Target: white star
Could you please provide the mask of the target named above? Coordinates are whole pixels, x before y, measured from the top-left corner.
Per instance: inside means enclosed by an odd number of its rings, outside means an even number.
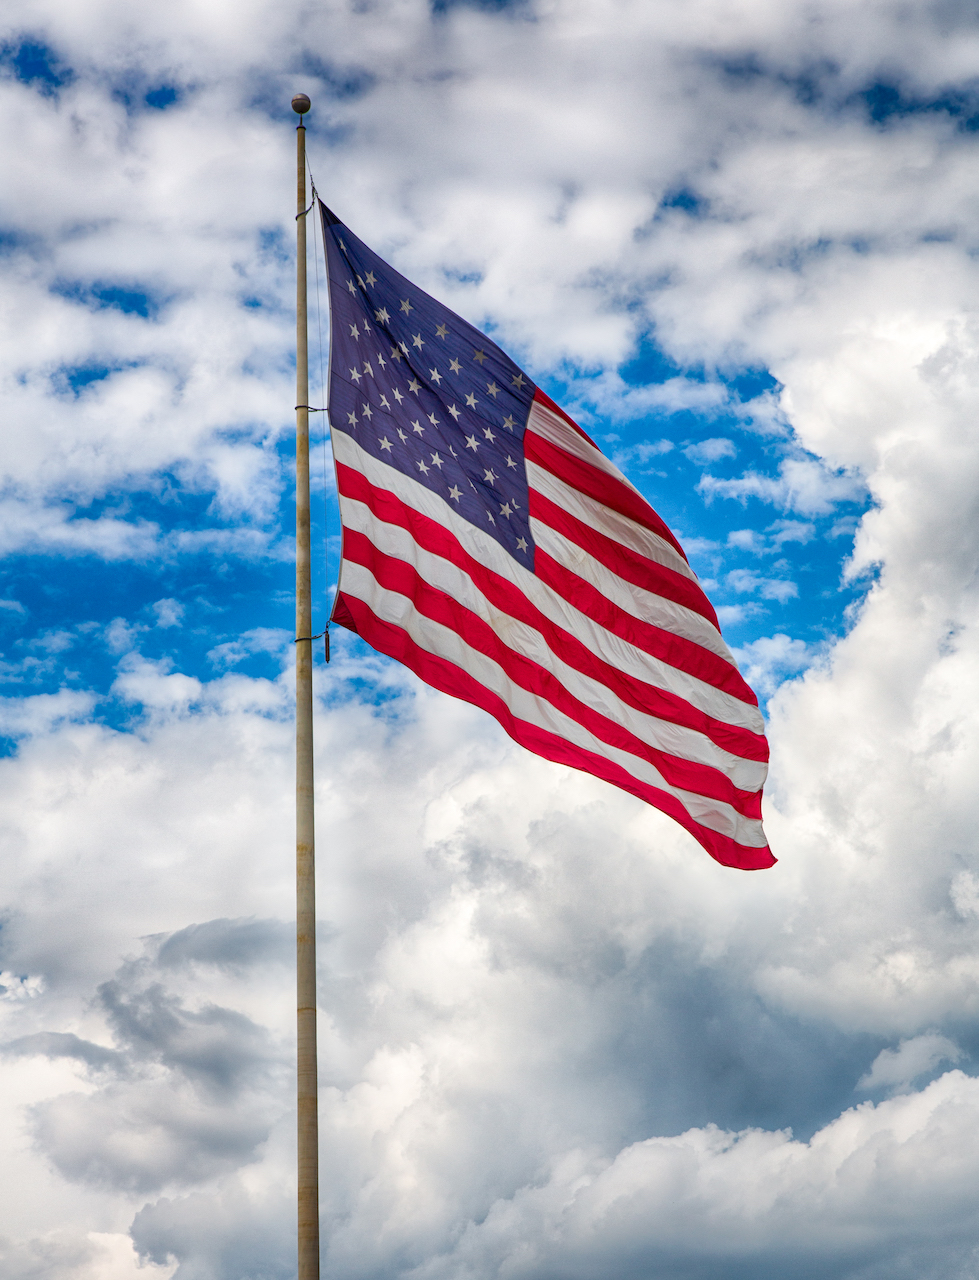
[[[457,421],[462,414],[454,404],[448,407],[448,412],[452,415],[454,420]]]
[[[522,537],[517,539],[516,545],[519,550],[526,552],[527,550],[527,541]]]
[[[495,398],[499,391],[499,389],[494,381],[487,385],[487,393]]]
[[[429,420],[434,427],[440,424],[434,413],[428,414]]]
[[[350,375],[353,380],[359,384],[361,377],[361,373],[355,368],[350,369]]]
[[[416,434],[423,435],[424,429],[421,425],[419,421],[415,420],[412,424],[413,429]]]
[[[351,426],[356,426],[357,422],[356,412],[352,412],[348,414],[348,421]]]
[[[495,439],[495,434],[488,428],[484,428],[484,437],[492,443]]]
[[[376,282],[376,278],[372,272],[368,272],[365,278],[367,285],[373,286]]]
[[[413,309],[408,299],[406,299],[401,301],[401,305],[400,309],[407,315]]]
[[[369,420],[371,419],[373,415],[370,405],[366,402],[363,407],[362,412],[363,416]]]
[[[452,359],[449,366],[451,371],[454,373],[459,373],[461,369],[460,362],[456,359]]]
[[[482,365],[486,358],[485,354],[482,350],[478,350],[474,352],[473,359]]]
[[[495,525],[495,520],[492,514],[488,510],[486,513],[490,522]]]
[[[474,435],[470,435],[472,436],[466,437],[467,447],[471,448],[475,452],[478,448],[478,443]]]
[[[430,469],[427,464],[424,463],[424,461],[419,461],[416,465],[420,471],[427,475]]]
[[[486,481],[492,484],[495,480],[497,478],[495,474],[492,470],[486,469],[488,470],[484,470],[484,474]]]
[[[356,295],[357,290],[352,280],[348,280],[347,285],[348,289],[352,294]]]
[[[449,496],[458,504],[461,497],[461,492],[454,484],[449,491]]]
[[[517,463],[513,460],[511,456],[507,455],[506,462],[508,468],[516,469]]]
[[[419,334],[414,335],[412,345],[420,350],[425,344],[422,338],[420,332]]]
[[[509,518],[512,513],[512,509],[509,503],[504,503],[501,507],[501,514]]]
[[[515,422],[514,418],[509,414],[504,420],[503,424],[506,429],[513,430],[515,426]]]
[[[359,331],[357,326],[358,325],[354,324],[350,326],[350,330],[351,336],[355,338],[355,340],[359,340]]]
[[[385,437],[379,441],[381,449],[385,451],[390,451],[393,449],[393,445],[387,437]]]
[[[467,406],[475,408],[477,401],[475,395],[472,393],[466,396],[466,400]]]
[[[439,324],[436,328],[437,336],[444,340],[447,336],[447,327],[443,324]]]
[[[406,343],[402,341],[398,345],[403,355],[407,357],[409,353],[408,347]]]
[[[391,407],[389,402],[384,394],[381,394],[380,399],[380,405],[385,408],[389,410]]]
[[[375,316],[376,320],[385,325],[390,319],[390,315],[386,308],[382,308],[375,311]]]
[[[393,393],[400,406],[400,404],[404,398],[402,394],[396,386],[393,390]]]
[[[458,456],[453,448],[450,444],[449,451],[453,458],[457,458]]]
[[[369,362],[365,361],[364,364],[364,373],[369,375],[372,377],[374,376],[372,367]]]
[[[386,368],[386,362],[384,359],[382,354],[378,353],[377,358],[378,363],[380,368]]]
[[[347,251],[344,242],[338,236],[338,242],[342,250],[345,252]]]
[[[432,453],[432,464],[440,470],[444,464],[440,457],[437,453]]]
[[[401,428],[397,428],[397,433],[403,443],[406,443],[409,437],[403,432]]]
[[[392,346],[390,354],[395,361],[400,362],[402,356],[401,352],[397,346]]]
[[[433,381],[439,386],[441,381],[441,376],[438,371],[436,367],[430,370],[430,376]]]
[[[408,384],[410,391],[417,395],[417,394],[420,389],[420,384],[414,377]]]
[[[525,383],[522,373],[518,373],[515,377],[512,378],[512,384],[519,389],[522,388]]]
[[[358,284],[362,290],[364,287],[364,282],[360,275],[355,276]]]

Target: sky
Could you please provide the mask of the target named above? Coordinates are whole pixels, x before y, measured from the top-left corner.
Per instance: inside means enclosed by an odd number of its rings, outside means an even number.
[[[777,866],[751,874],[717,866],[681,828],[630,795],[518,749],[488,716],[433,691],[341,630],[315,669],[323,1272],[331,1280],[960,1280],[979,1277],[979,593],[979,16],[956,0],[529,0],[478,4],[436,0],[181,0],[138,7],[115,0],[10,0],[0,17],[0,291],[3,447],[0,451],[0,1280],[291,1280],[294,1264],[293,508],[295,92],[310,94],[307,145],[316,188],[341,218],[398,270],[487,332],[604,447],[680,536],[767,715],[773,762],[763,811]],[[322,416],[313,420],[314,630],[323,629],[336,576],[338,522]],[[321,261],[310,245],[311,398],[318,405],[328,340]]]

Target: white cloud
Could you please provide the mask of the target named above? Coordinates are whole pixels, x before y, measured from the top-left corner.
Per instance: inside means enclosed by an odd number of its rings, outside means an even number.
[[[758,1277],[807,1270],[816,1275],[892,1275],[939,1274],[933,1263],[908,1257],[907,1214],[929,1216],[924,1233],[937,1260],[951,1271],[969,1256],[972,1208],[966,1185],[976,1168],[977,1083],[954,1071],[918,1095],[849,1111],[803,1144],[786,1133],[724,1132],[710,1127],[638,1143],[603,1161],[576,1150],[555,1161],[548,1178],[496,1203],[483,1222],[471,1224],[448,1256],[431,1260],[417,1272],[426,1279],[481,1275],[585,1277],[606,1266],[620,1276],[649,1274],[650,1267],[706,1277],[727,1266]]]
[[[782,633],[777,633],[770,637],[762,637],[734,650],[734,654],[746,679],[753,689],[765,696],[770,696],[786,678],[795,676],[806,669],[814,659],[814,653],[806,643]]]
[[[755,530],[744,529],[742,530],[734,530],[728,533],[727,540],[727,545],[737,549],[752,552],[758,554],[765,549],[765,538]]]
[[[806,522],[787,520],[778,520],[766,530],[770,535],[774,551],[780,551],[785,542],[798,542],[804,544],[809,542],[815,534],[815,525]]]
[[[0,1263],[6,1276],[13,1280],[30,1280],[41,1275],[52,1280],[170,1280],[176,1269],[176,1263],[161,1266],[141,1260],[135,1252],[132,1241],[127,1233],[90,1231],[82,1235],[72,1236],[64,1232],[54,1231],[43,1237],[22,1241],[6,1238],[0,1241]]]
[[[157,627],[165,628],[181,626],[185,610],[185,606],[173,598],[166,598],[155,602],[152,607],[157,616]]]
[[[786,579],[765,578],[742,569],[734,569],[725,574],[725,583],[730,590],[740,594],[749,594],[757,591],[763,598],[783,601],[798,595],[798,586],[793,582]]]
[[[675,413],[687,410],[709,415],[729,406],[730,396],[724,385],[718,382],[703,382],[692,378],[676,376],[654,384],[637,386],[627,383],[616,371],[606,370],[596,377],[577,379],[572,385],[572,396],[581,402],[586,421],[589,411],[597,411],[613,422],[635,420],[656,411]]]
[[[36,694],[24,697],[0,699],[0,731],[11,738],[48,732],[53,726],[66,721],[80,721],[86,719],[92,712],[95,702],[92,692],[63,689],[56,694]]]
[[[896,1050],[883,1049],[874,1061],[869,1072],[860,1079],[857,1086],[859,1090],[870,1092],[885,1088],[905,1093],[920,1076],[932,1072],[943,1063],[960,1061],[964,1055],[961,1049],[946,1037],[931,1032],[901,1042]]]
[[[815,459],[787,459],[780,464],[777,478],[750,471],[740,477],[724,480],[705,473],[697,485],[708,501],[716,497],[738,500],[743,506],[751,496],[789,511],[809,516],[830,514],[837,503],[859,501],[863,492],[863,483],[855,476],[831,473]]]
[[[722,630],[727,627],[736,625],[746,620],[759,615],[764,611],[764,607],[755,602],[750,602],[746,604],[728,605],[717,606],[716,611]]]
[[[710,438],[687,446],[682,450],[688,459],[698,464],[705,465],[725,457],[734,457],[737,453],[737,448],[729,438]]]

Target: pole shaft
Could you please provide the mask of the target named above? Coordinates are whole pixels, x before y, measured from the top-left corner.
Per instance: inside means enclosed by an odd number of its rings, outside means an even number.
[[[313,756],[312,642],[301,638],[296,645],[296,766],[297,976],[298,1227],[298,1280],[319,1280],[318,1144]],[[297,380],[296,509],[296,637],[311,637],[310,520],[307,331],[305,129],[301,122],[297,132]]]

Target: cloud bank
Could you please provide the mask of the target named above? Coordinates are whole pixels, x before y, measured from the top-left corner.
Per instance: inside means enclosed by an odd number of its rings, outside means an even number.
[[[936,5],[544,3],[214,4],[136,11],[108,0],[17,0],[0,28],[2,380],[7,429],[0,467],[0,543],[9,573],[1,598],[0,1003],[5,1278],[252,1280],[294,1276],[290,521],[293,91],[311,93],[310,162],[323,194],[377,251],[501,341],[586,424],[683,536],[749,676],[767,700],[774,763],[765,816],[779,867],[740,878],[714,865],[662,816],[592,780],[522,754],[493,726],[341,636],[316,677],[324,1273],[338,1280],[573,1280],[577,1277],[970,1277],[979,1271],[975,1201],[979,1054],[979,856],[977,832],[977,376],[975,154],[979,25],[967,11]],[[332,581],[320,564],[319,609]]]

